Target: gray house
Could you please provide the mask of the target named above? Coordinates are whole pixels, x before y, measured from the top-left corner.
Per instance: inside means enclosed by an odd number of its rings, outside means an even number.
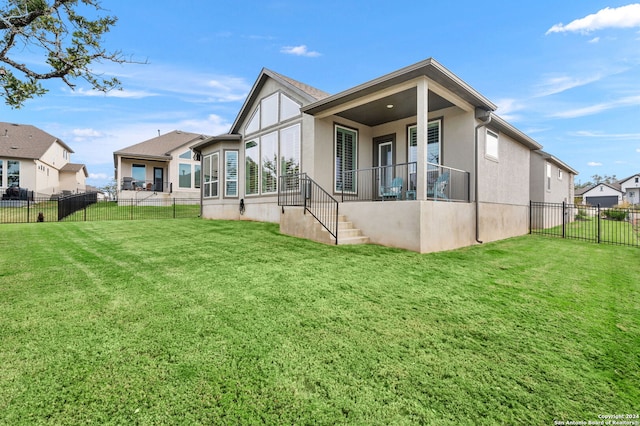
[[[455,248],[525,234],[528,230],[528,208],[530,199],[532,154],[542,146],[495,114],[497,106],[432,58],[428,59],[333,95],[326,93],[267,69],[262,70],[228,134],[207,138],[190,147],[202,158],[202,217],[208,218],[243,219],[278,222],[283,233],[330,243],[370,242],[424,253]]]

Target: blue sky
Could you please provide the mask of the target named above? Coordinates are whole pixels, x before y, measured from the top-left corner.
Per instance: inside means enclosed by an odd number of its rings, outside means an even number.
[[[322,2],[283,0],[237,1],[192,0],[180,3],[170,0],[137,0],[133,2],[103,0],[102,6],[120,21],[106,37],[106,46],[148,64],[96,64],[96,71],[121,78],[123,89],[106,95],[95,93],[80,84],[74,92],[60,82],[47,82],[48,95],[30,101],[19,111],[0,104],[0,121],[32,124],[64,140],[75,151],[71,161],[86,164],[90,175],[89,184],[103,186],[113,177],[113,151],[176,129],[211,135],[226,133],[263,66],[333,94],[431,56],[499,106],[497,113],[543,145],[545,149],[580,172],[577,181],[589,181],[594,174],[624,177],[640,172],[640,3],[595,0],[522,2],[513,0],[436,2],[326,0]],[[39,58],[24,50],[24,62],[36,62]]]

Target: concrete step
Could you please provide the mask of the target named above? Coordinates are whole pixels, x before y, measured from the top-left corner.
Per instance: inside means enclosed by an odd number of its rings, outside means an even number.
[[[361,244],[365,244],[369,243],[369,237],[363,236],[344,238],[340,238],[340,235],[338,238],[338,245],[350,245]]]

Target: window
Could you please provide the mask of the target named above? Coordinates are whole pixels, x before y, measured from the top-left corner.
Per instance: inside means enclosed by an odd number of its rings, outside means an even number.
[[[191,159],[191,151],[189,150],[179,155],[179,158],[184,159]]]
[[[136,181],[144,182],[146,179],[146,169],[145,165],[136,164],[132,164],[132,178]]]
[[[635,183],[639,183],[640,178],[639,177],[635,177]]]
[[[428,122],[427,129],[427,162],[434,164],[441,164],[441,119]],[[408,145],[408,151],[407,161],[410,163],[417,162],[417,126],[409,126]]]
[[[200,188],[201,186],[201,168],[200,164],[196,164],[195,166],[194,164],[194,187],[196,188]]]
[[[273,125],[278,122],[279,108],[279,93],[275,93],[261,100],[262,109],[261,124],[261,128],[265,128]]]
[[[485,154],[486,156],[496,160],[499,158],[498,155],[499,150],[498,149],[498,134],[495,133],[489,130],[488,129],[486,133]]]
[[[238,151],[225,151],[225,197],[238,197]]]
[[[20,162],[13,160],[7,160],[7,186],[11,186],[13,185],[20,186]]]
[[[294,125],[280,130],[280,174],[283,175],[299,174],[301,161],[300,150],[300,124]]]
[[[251,134],[295,117],[300,116],[300,109],[301,105],[294,100],[282,93],[276,92],[262,99],[256,108],[248,122],[245,129],[245,134]]]
[[[551,165],[548,163],[546,163],[546,170],[547,190],[551,190],[551,173],[552,175],[551,169]]]
[[[258,194],[259,190],[259,146],[257,140],[251,140],[245,144],[245,195],[253,195]]]
[[[558,180],[562,180],[563,178],[563,171],[560,169],[558,169]]]
[[[262,185],[261,190],[263,194],[268,193],[273,193],[277,191],[277,180],[278,172],[277,168],[278,162],[278,133],[274,132],[263,136],[261,139],[261,168],[262,172],[261,177]]]
[[[191,188],[191,165],[182,163],[180,164],[179,165],[179,187],[182,188]]]
[[[344,172],[357,169],[357,131],[349,129],[339,126],[335,126],[335,145],[334,149],[335,155],[335,184],[334,186],[335,192],[355,192],[357,187],[357,183],[353,174],[345,174]]]
[[[219,180],[218,176],[219,164],[219,155],[217,152],[203,157],[203,165],[204,187],[204,197],[218,197],[218,184]]]
[[[4,161],[0,160],[0,187],[4,186],[3,185],[3,162]]]

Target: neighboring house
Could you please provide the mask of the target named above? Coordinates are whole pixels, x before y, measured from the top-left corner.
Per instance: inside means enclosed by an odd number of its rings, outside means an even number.
[[[173,198],[200,199],[200,162],[191,150],[190,146],[207,138],[203,135],[176,130],[114,152],[115,179],[118,186],[118,199],[140,199]]]
[[[88,175],[86,168],[83,164],[75,164],[70,162],[73,151],[68,145],[58,138],[31,125],[25,125],[0,122],[0,190],[3,194],[9,186],[18,186],[34,193],[34,197],[50,197],[54,195],[72,193],[82,193],[86,191],[86,179]]]
[[[640,205],[640,174],[636,174],[630,177],[617,181],[623,193],[623,200],[633,205]]]
[[[623,191],[618,183],[598,183],[600,184],[595,184],[582,191],[582,200],[583,204],[594,206],[599,205],[606,208],[615,206],[621,203],[623,199]]]
[[[574,199],[574,180],[578,172],[556,157],[542,150],[532,151],[531,160],[530,195],[531,201],[537,202],[554,203],[564,203],[572,204]]]
[[[337,243],[365,241],[422,252],[445,250],[528,233],[532,154],[542,146],[492,112],[498,107],[432,58],[423,61],[331,96],[326,93],[267,69],[262,70],[228,134],[207,138],[191,146],[202,158],[202,217],[208,218],[242,219],[279,222],[282,233],[329,242],[336,241],[317,222],[329,229],[341,228]],[[311,206],[311,214],[305,213],[304,205]],[[567,183],[567,194],[561,197],[571,199]],[[544,180],[532,183],[544,187]]]

